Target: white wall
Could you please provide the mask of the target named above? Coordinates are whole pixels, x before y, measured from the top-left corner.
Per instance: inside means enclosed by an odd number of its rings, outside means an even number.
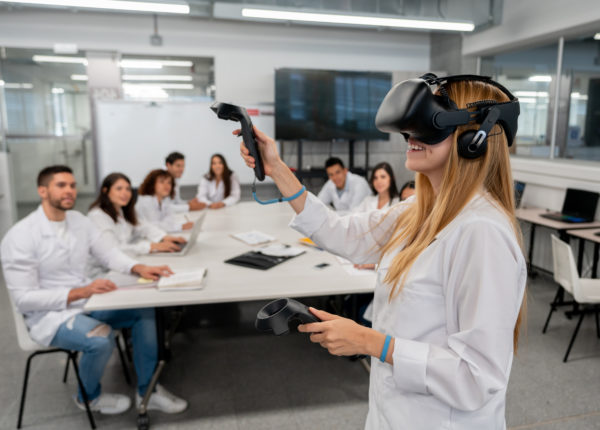
[[[593,0],[503,0],[503,15],[501,25],[493,27],[487,30],[465,36],[463,40],[463,55],[489,55],[527,46],[540,45],[552,40],[557,40],[559,36],[578,35],[600,31],[600,1]]]
[[[220,21],[174,17],[159,17],[159,33],[163,36],[164,44],[160,47],[151,46],[149,40],[152,29],[152,16],[60,12],[56,11],[38,12],[24,10],[0,13],[0,46],[38,48],[50,48],[57,42],[76,43],[81,50],[106,50],[132,54],[202,56],[215,57],[215,79],[218,100],[250,104],[274,101],[274,69],[280,67],[352,70],[389,71],[400,70],[427,70],[429,66],[429,34],[387,31],[335,29]]]

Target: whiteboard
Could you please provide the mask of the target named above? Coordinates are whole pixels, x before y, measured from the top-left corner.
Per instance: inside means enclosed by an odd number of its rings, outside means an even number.
[[[208,172],[211,154],[221,153],[226,159],[229,166],[238,176],[242,184],[251,184],[254,177],[253,171],[245,165],[239,154],[239,144],[242,140],[232,135],[232,131],[240,127],[238,122],[220,120],[210,109],[212,102],[161,102],[153,103],[137,101],[111,100],[98,100],[95,105],[94,113],[96,136],[96,153],[99,181],[112,172],[121,172],[128,176],[134,186],[139,186],[149,171],[158,168],[165,168],[165,158],[171,152],[178,151],[184,154],[186,166],[183,176],[178,183],[185,185],[198,185],[201,177]],[[258,109],[259,115],[252,117],[253,124],[272,137],[274,130],[274,117],[271,109]],[[256,105],[247,108],[257,109]]]

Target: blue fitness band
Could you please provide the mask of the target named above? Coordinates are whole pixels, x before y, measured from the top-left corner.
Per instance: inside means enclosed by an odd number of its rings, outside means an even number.
[[[389,347],[392,337],[391,335],[387,335],[385,339],[384,345],[382,350],[381,355],[379,359],[382,363],[386,361],[386,357],[388,352]]]
[[[289,197],[284,197],[282,196],[277,199],[273,199],[265,201],[261,201],[256,194],[256,184],[255,186],[256,181],[253,182],[252,189],[252,193],[254,200],[260,204],[265,205],[283,202],[288,202],[293,200],[299,197],[306,191],[306,187],[304,186],[296,193]]]

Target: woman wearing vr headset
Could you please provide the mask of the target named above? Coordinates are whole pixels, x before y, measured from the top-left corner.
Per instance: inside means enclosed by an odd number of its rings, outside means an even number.
[[[407,168],[416,171],[416,195],[386,211],[376,211],[342,217],[327,208],[313,195],[307,192],[290,202],[296,213],[292,226],[331,252],[359,264],[378,263],[372,329],[358,325],[354,321],[311,308],[321,322],[302,325],[298,328],[335,355],[372,355],[367,429],[505,429],[505,396],[524,305],[526,266],[520,243],[521,235],[515,216],[508,148],[515,136],[519,102],[503,87],[486,78],[471,75],[441,78],[426,76],[397,84],[388,94],[380,107],[376,122],[380,130],[401,133],[408,137]],[[294,195],[302,186],[280,158],[273,140],[255,128],[256,138],[267,175],[271,176],[284,196]],[[241,152],[248,166],[254,167],[254,160],[242,143]],[[434,94],[430,85],[438,85]]]

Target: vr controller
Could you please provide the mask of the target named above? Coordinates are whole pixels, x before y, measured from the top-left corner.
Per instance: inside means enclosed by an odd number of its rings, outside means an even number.
[[[320,322],[320,320],[310,312],[307,306],[293,299],[287,298],[281,298],[270,302],[261,309],[257,314],[255,326],[259,331],[267,332],[271,332],[276,335],[288,334],[290,328],[290,324],[298,320],[302,323]]]
[[[251,155],[255,160],[255,165],[254,170],[256,178],[260,181],[263,181],[265,177],[262,161],[255,138],[253,130],[252,122],[245,108],[240,106],[224,103],[219,103],[217,102],[210,107],[217,115],[219,119],[227,120],[238,121],[241,126],[243,140]]]

